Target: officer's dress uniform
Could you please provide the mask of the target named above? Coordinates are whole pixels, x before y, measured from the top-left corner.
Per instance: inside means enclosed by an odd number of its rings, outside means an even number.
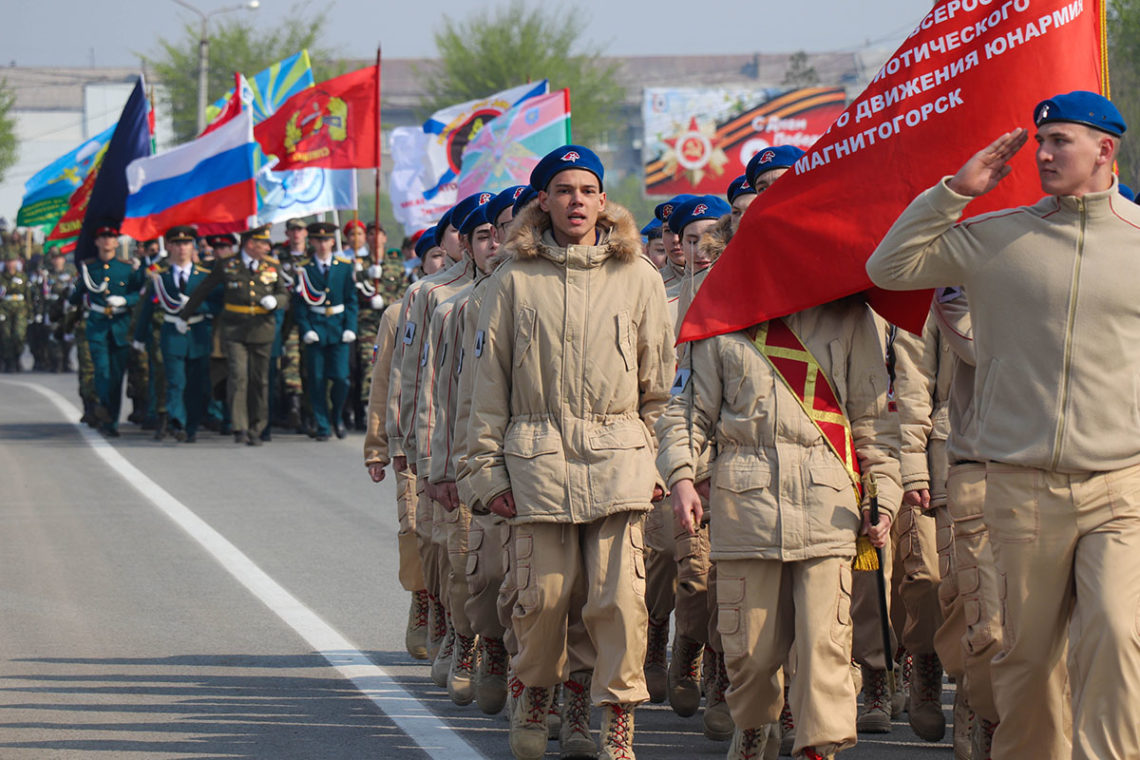
[[[1135,390],[1140,366],[1140,285],[1133,255],[1140,243],[1140,208],[1120,195],[1115,178],[1109,189],[1080,196],[1047,196],[1033,205],[957,222],[971,198],[959,195],[943,181],[921,194],[902,214],[866,264],[869,276],[879,287],[906,289],[963,285],[969,295],[977,362],[974,421],[964,433],[985,467],[985,515],[1002,584],[1003,649],[992,665],[994,695],[1000,720],[993,742],[994,757],[1069,757],[1070,745],[1065,728],[1066,706],[1056,685],[1065,678],[1066,640],[1072,675],[1072,756],[1079,759],[1140,757],[1140,726],[1135,719],[1140,697],[1140,638],[1137,634],[1137,611],[1140,607],[1140,418]]]
[[[85,313],[85,338],[92,362],[96,398],[108,416],[107,420],[101,420],[108,431],[117,431],[122,398],[123,378],[130,349],[130,334],[131,310],[138,303],[143,282],[143,273],[115,257],[106,262],[96,259],[90,259],[82,263],[76,289],[71,297],[72,303],[83,306]],[[107,302],[113,295],[124,299],[124,306],[111,306]]]
[[[346,332],[356,333],[358,308],[353,263],[332,255],[327,263],[314,257],[299,268],[297,291],[294,297],[294,318],[303,340],[311,333],[316,333],[317,341],[305,344],[304,359],[308,396],[314,417],[317,437],[327,437],[330,433],[330,419],[339,431],[342,427],[341,416],[348,393],[349,352],[353,344],[344,340]]]
[[[134,339],[143,343],[154,315],[158,313],[162,321],[159,339],[159,347],[163,358],[166,410],[169,425],[193,439],[204,416],[209,390],[209,366],[213,318],[222,305],[223,289],[216,285],[192,314],[183,321],[179,314],[192,293],[210,277],[210,269],[191,262],[184,270],[172,264],[155,275],[150,283]],[[178,328],[185,326],[185,333]]]
[[[276,310],[288,307],[287,290],[276,259],[266,255],[258,262],[243,252],[223,260],[217,260],[208,277],[194,289],[179,315],[186,320],[197,314],[199,307],[220,284],[223,288],[222,323],[222,346],[227,362],[227,396],[235,438],[244,433],[250,441],[257,440],[268,422],[268,379],[270,355],[276,330]],[[261,301],[267,296],[274,296],[277,305],[272,310],[264,308]]]

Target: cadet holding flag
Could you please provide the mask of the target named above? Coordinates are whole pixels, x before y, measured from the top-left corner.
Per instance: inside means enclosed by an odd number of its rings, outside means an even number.
[[[144,274],[116,258],[119,242],[119,232],[116,227],[104,225],[96,228],[94,232],[97,260],[81,263],[78,286],[70,298],[72,302],[85,308],[85,334],[94,366],[94,381],[98,404],[94,414],[102,432],[111,437],[117,437],[121,403],[123,378],[130,349],[130,309],[138,302]]]
[[[328,441],[331,423],[339,439],[347,434],[342,415],[348,391],[349,351],[356,338],[358,308],[353,264],[333,255],[335,226],[324,221],[308,225],[309,240],[313,241],[315,250],[312,258],[299,268],[297,290],[294,299],[294,316],[305,347],[303,355],[306,373],[306,388],[316,424],[315,437],[317,441]]]

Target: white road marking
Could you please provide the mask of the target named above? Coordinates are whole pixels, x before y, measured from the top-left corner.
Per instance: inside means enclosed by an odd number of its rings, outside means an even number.
[[[173,521],[220,563],[222,567],[306,641],[339,672],[348,679],[430,757],[437,760],[456,760],[460,758],[484,758],[482,754],[431,712],[429,708],[398,684],[384,668],[374,663],[341,634],[269,576],[235,546],[116,451],[102,436],[79,423],[75,423],[81,435],[103,461]],[[77,420],[81,411],[55,391],[32,383],[4,380],[8,384],[21,386],[43,394],[68,420]]]

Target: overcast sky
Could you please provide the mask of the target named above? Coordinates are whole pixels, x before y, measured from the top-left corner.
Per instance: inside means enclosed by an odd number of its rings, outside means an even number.
[[[572,10],[587,20],[588,37],[609,55],[649,55],[854,50],[865,46],[894,48],[931,6],[930,0],[797,0],[777,3],[766,0],[571,0],[568,4],[545,1],[553,7]],[[0,65],[43,66],[134,66],[139,53],[157,53],[157,38],[179,38],[183,24],[199,17],[168,0],[0,0],[4,21],[0,26]],[[374,56],[377,42],[382,42],[385,57],[429,57],[435,54],[432,32],[443,14],[461,19],[474,10],[503,3],[457,0],[332,0],[322,7],[322,0],[261,0],[257,11],[240,10],[211,18],[243,17],[274,25],[291,16],[309,17],[323,7],[327,16],[323,44],[352,59]],[[189,0],[204,13],[238,4],[237,0]]]

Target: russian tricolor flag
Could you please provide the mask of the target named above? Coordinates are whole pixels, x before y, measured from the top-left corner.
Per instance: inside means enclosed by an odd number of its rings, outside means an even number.
[[[172,226],[205,223],[236,222],[249,226],[256,224],[257,200],[254,166],[254,149],[251,110],[245,109],[241,114],[200,138],[159,155],[135,160],[126,167],[129,192],[121,232],[138,240],[157,238]]]

